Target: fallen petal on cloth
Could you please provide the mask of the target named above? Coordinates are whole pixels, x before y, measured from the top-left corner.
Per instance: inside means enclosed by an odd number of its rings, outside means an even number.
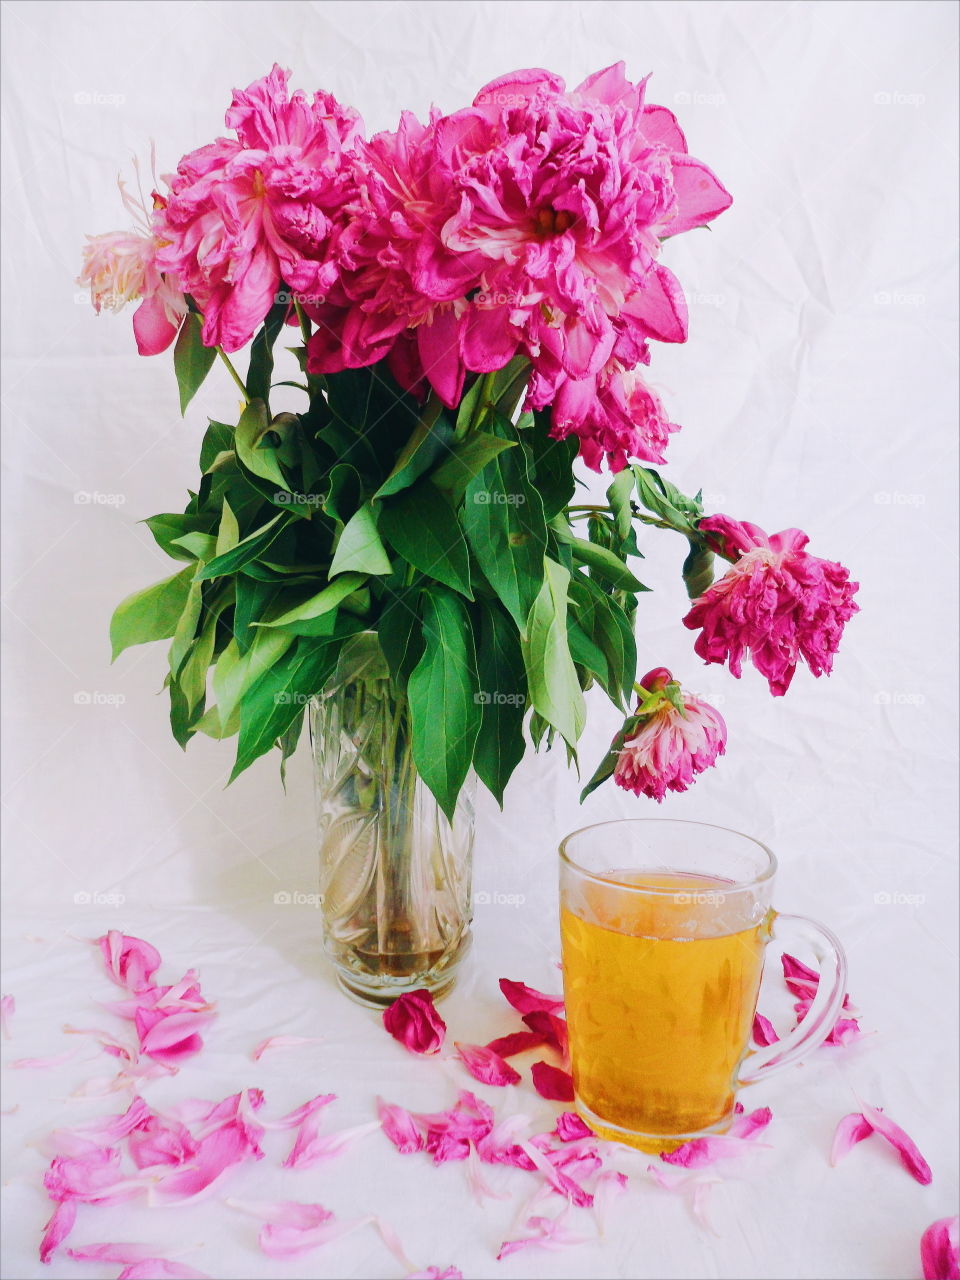
[[[703,1168],[719,1159],[733,1158],[753,1150],[766,1149],[766,1145],[754,1142],[757,1135],[765,1130],[773,1117],[769,1108],[761,1108],[750,1113],[736,1116],[727,1133],[693,1139],[681,1145],[672,1151],[661,1153],[661,1159],[670,1165],[690,1169]]]
[[[432,995],[428,990],[422,989],[399,996],[383,1013],[383,1023],[388,1032],[400,1043],[412,1053],[426,1055],[438,1053],[442,1046],[446,1031],[446,1024],[435,1008]]]
[[[562,1112],[558,1119],[554,1132],[561,1141],[568,1142],[583,1138],[591,1138],[595,1136],[592,1131],[586,1124],[579,1115],[573,1112]]]
[[[780,1038],[769,1020],[758,1012],[754,1019],[752,1035],[755,1044],[759,1047],[767,1047],[778,1042]]]
[[[874,1131],[873,1127],[867,1119],[860,1113],[851,1113],[843,1118],[837,1126],[833,1141],[830,1158],[830,1164],[835,1167],[849,1152],[856,1144],[870,1136]]]
[[[310,1037],[278,1035],[270,1037],[262,1041],[256,1046],[251,1055],[254,1062],[259,1061],[265,1052],[273,1049],[295,1047],[306,1044],[321,1043],[322,1037]]]
[[[898,1125],[878,1109],[864,1103],[861,1114],[873,1127],[876,1132],[895,1148],[904,1167],[920,1184],[927,1185],[932,1182],[933,1175],[929,1165],[910,1136]]]
[[[960,1280],[960,1217],[954,1216],[937,1220],[928,1227],[921,1238],[920,1250],[923,1280]]]
[[[526,1248],[537,1247],[553,1250],[585,1243],[589,1237],[578,1235],[570,1230],[563,1220],[566,1214],[561,1214],[559,1218],[553,1219],[541,1216],[532,1216],[523,1224],[532,1234],[503,1243],[497,1255],[498,1261]]]
[[[472,1076],[482,1083],[494,1086],[504,1086],[517,1084],[521,1078],[520,1074],[495,1051],[488,1047],[455,1042],[457,1056]]]
[[[67,1199],[57,1204],[51,1217],[45,1225],[39,1251],[41,1263],[49,1263],[54,1254],[73,1229],[77,1216],[77,1200]]]
[[[486,1047],[503,1058],[507,1058],[534,1048],[538,1048],[545,1043],[545,1038],[540,1034],[530,1031],[511,1033],[490,1042]]]
[[[15,1012],[16,1008],[15,999],[13,995],[8,994],[0,997],[0,1030],[4,1039],[9,1039],[13,1037],[10,1028],[10,1023]]]
[[[500,989],[507,1001],[522,1015],[536,1012],[557,1013],[562,1012],[564,1008],[563,998],[550,996],[536,990],[521,982],[501,978],[499,982]]]
[[[572,1102],[574,1098],[574,1090],[572,1076],[566,1071],[542,1061],[532,1065],[531,1072],[535,1089],[545,1099],[563,1102]]]

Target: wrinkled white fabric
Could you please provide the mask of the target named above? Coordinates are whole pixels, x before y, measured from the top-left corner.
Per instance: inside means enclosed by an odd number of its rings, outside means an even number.
[[[697,661],[681,619],[683,541],[650,530],[641,537],[640,669],[662,665],[722,709],[729,726],[728,754],[689,791],[655,807],[606,785],[579,808],[577,781],[558,753],[527,759],[508,790],[504,815],[482,797],[476,833],[476,943],[456,993],[442,1005],[453,1038],[480,1043],[516,1025],[495,987],[500,975],[556,990],[555,847],[563,833],[601,818],[661,814],[729,825],[764,839],[781,857],[778,905],[825,919],[843,938],[866,1037],[749,1091],[744,1100],[773,1107],[772,1150],[736,1168],[713,1194],[717,1237],[696,1226],[682,1200],[646,1184],[611,1202],[604,1239],[562,1252],[527,1251],[495,1263],[530,1175],[492,1170],[511,1199],[475,1204],[461,1167],[401,1156],[377,1133],[334,1162],[298,1175],[269,1159],[242,1171],[223,1193],[246,1199],[318,1200],[342,1217],[380,1213],[418,1266],[457,1264],[466,1277],[686,1277],[897,1278],[919,1275],[919,1235],[956,1204],[956,989],[954,759],[955,7],[946,4],[610,3],[38,4],[3,5],[6,502],[6,966],[3,986],[18,1002],[4,1059],[58,1053],[73,1043],[61,1024],[119,1026],[93,1004],[116,994],[81,940],[118,926],[159,946],[169,981],[193,963],[220,1012],[201,1057],[143,1091],[154,1105],[261,1085],[276,1115],[322,1090],[340,1095],[332,1128],[368,1121],[376,1094],[420,1110],[449,1104],[468,1076],[452,1063],[413,1060],[335,989],[321,953],[317,910],[274,898],[316,893],[310,764],[303,750],[282,794],[274,761],[262,762],[227,791],[231,747],[201,739],[181,754],[167,731],[161,646],[130,651],[111,668],[106,624],[119,598],[172,571],[139,519],[183,506],[206,418],[236,413],[233,385],[218,367],[181,420],[170,356],[138,358],[128,316],[95,318],[74,278],[83,235],[125,225],[114,179],[156,139],[159,172],[221,131],[229,93],[281,62],[299,87],[323,86],[360,109],[371,131],[394,126],[400,109],[455,108],[491,77],[519,65],[548,65],[572,83],[622,57],[632,78],[653,71],[648,97],[677,111],[694,154],[713,166],[736,200],[708,234],[687,235],[663,251],[690,298],[689,344],[655,349],[649,376],[682,430],[671,442],[668,476],[688,493],[703,486],[706,505],[773,530],[802,525],[813,553],[845,562],[863,586],[831,679],[801,673],[781,700],[751,668],[740,682]],[[71,1241],[152,1240],[202,1246],[181,1260],[214,1276],[393,1276],[402,1271],[372,1231],[357,1232],[300,1261],[270,1262],[256,1251],[256,1226],[213,1198],[191,1209],[84,1209]],[[48,1130],[110,1111],[110,1102],[66,1100],[84,1080],[113,1071],[113,1059],[90,1051],[51,1071],[6,1071],[4,1275],[20,1277],[109,1274],[62,1257],[42,1269],[35,1251],[47,1210],[36,1143]],[[827,1164],[833,1128],[860,1098],[883,1107],[913,1135],[935,1171],[930,1188],[912,1183],[888,1150],[865,1141],[834,1171]],[[591,694],[582,770],[589,777],[619,720],[600,694]],[[502,1109],[552,1115],[528,1086],[476,1091]],[[250,1061],[255,1044],[275,1033],[326,1038]],[[775,1020],[789,1011],[774,965],[762,1006]]]

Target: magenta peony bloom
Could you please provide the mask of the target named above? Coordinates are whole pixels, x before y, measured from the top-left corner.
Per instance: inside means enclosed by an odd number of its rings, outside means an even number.
[[[383,1024],[390,1034],[411,1052],[419,1054],[436,1054],[442,1046],[447,1026],[435,1008],[431,993],[425,988],[399,996],[383,1013]]]
[[[224,121],[239,140],[221,138],[183,157],[170,183],[170,198],[155,220],[157,233],[166,243],[157,258],[163,270],[173,272],[204,314],[203,343],[233,352],[246,344],[270,309],[281,280],[296,292],[318,301],[336,279],[331,243],[343,222],[343,204],[354,189],[345,158],[362,126],[359,115],[325,92],[316,93],[311,103],[301,90],[288,96],[289,73],[275,65],[270,74],[234,95]]]
[[[718,553],[734,561],[732,568],[696,600],[683,622],[690,629],[702,628],[694,649],[708,663],[729,662],[731,672],[739,679],[743,655],[749,653],[756,669],[767,678],[773,696],[782,696],[788,689],[799,661],[803,658],[814,675],[830,674],[845,624],[859,609],[852,599],[859,587],[842,565],[815,557],[804,550],[809,538],[800,530],[790,529],[768,536],[757,526],[719,515],[701,519],[698,527]]]
[[[142,300],[133,317],[134,332],[140,355],[154,355],[166,350],[174,340],[187,310],[187,304],[174,278],[163,273],[157,259],[160,246],[143,203],[135,199],[120,181],[119,186],[125,207],[134,219],[134,229],[86,237],[88,242],[83,251],[81,273],[76,282],[89,287],[93,306],[98,314],[104,309],[118,313],[129,301]],[[154,191],[154,208],[162,207],[163,198]]]
[[[405,112],[398,130],[358,144],[353,159],[358,195],[348,206],[350,224],[337,243],[342,276],[324,304],[309,311],[321,328],[310,344],[310,370],[322,373],[388,358],[396,377],[409,389],[428,381],[446,405],[458,403],[466,374],[498,371],[517,353],[529,358],[533,372],[526,407],[541,408],[556,402],[555,433],[579,435],[587,462],[598,469],[604,453],[618,469],[629,454],[660,462],[671,425],[653,395],[629,371],[649,359],[648,339],[676,342],[686,339],[686,309],[679,283],[657,260],[661,240],[709,221],[730,204],[731,198],[709,169],[687,155],[685,140],[670,111],[643,103],[645,84],[632,85],[618,63],[567,93],[561,79],[541,69],[514,73],[486,85],[470,107],[446,117],[434,112],[425,126]]]
[[[662,802],[667,790],[683,792],[692,784],[696,775],[715,764],[718,756],[724,754],[727,734],[725,722],[717,710],[691,693],[682,691],[665,668],[659,668],[645,676],[640,686],[649,693],[672,684],[683,703],[683,712],[668,697],[664,697],[649,714],[642,717],[634,733],[624,741],[614,773],[614,782],[639,796],[643,794]]]

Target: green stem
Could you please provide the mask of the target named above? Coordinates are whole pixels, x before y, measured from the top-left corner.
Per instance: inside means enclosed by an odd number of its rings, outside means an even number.
[[[312,335],[310,321],[299,302],[294,301],[294,306],[299,322],[301,331],[305,344],[309,343],[310,339]]]
[[[226,367],[240,391],[246,404],[249,404],[249,398],[246,387],[235,367],[221,346],[217,346],[216,351]]]

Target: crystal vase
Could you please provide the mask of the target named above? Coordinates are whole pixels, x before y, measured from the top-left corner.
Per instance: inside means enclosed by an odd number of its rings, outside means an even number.
[[[361,1003],[382,1008],[403,993],[425,987],[438,997],[450,989],[470,942],[474,779],[468,776],[450,824],[416,770],[412,757],[409,706],[391,679],[375,633],[364,633],[345,645],[337,670],[310,708],[319,830],[321,908],[325,946],[343,991]]]

